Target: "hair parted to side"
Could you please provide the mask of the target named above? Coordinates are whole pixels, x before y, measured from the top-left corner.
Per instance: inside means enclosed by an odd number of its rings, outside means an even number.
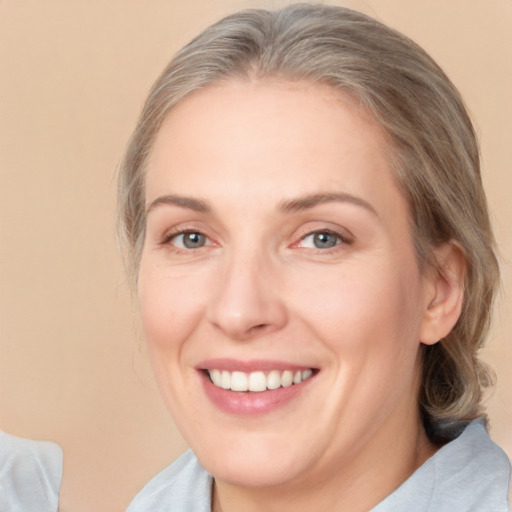
[[[193,91],[224,80],[299,80],[326,84],[352,97],[367,109],[387,132],[392,142],[391,159],[396,178],[410,206],[412,230],[420,267],[437,266],[432,252],[435,247],[451,240],[459,243],[466,259],[463,311],[457,325],[447,337],[434,345],[424,347],[421,411],[427,421],[471,419],[483,414],[481,407],[482,390],[490,384],[489,373],[476,357],[488,330],[492,303],[499,280],[499,270],[494,250],[495,245],[480,175],[478,146],[472,124],[459,93],[436,63],[416,44],[401,34],[362,14],[342,7],[298,3],[277,11],[245,10],[227,17],[208,28],[179,52],[156,81],[145,104],[120,169],[118,195],[118,234],[125,253],[128,273],[135,285],[145,232],[145,169],[157,132],[170,109]]]

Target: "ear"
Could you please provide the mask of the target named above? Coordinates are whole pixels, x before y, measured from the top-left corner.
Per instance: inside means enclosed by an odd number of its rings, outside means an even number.
[[[425,278],[425,299],[423,320],[420,333],[420,342],[431,346],[449,334],[457,322],[461,314],[464,297],[464,281],[466,270],[466,259],[462,248],[456,241],[451,241],[433,249],[436,261],[426,273]]]

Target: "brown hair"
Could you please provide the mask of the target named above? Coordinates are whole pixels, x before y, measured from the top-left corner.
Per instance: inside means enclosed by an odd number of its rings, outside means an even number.
[[[488,330],[491,308],[499,277],[499,270],[494,251],[494,242],[481,181],[478,146],[472,124],[459,93],[437,64],[416,44],[401,34],[364,15],[342,7],[298,4],[277,11],[245,10],[227,17],[207,29],[179,52],[156,81],[147,100],[121,166],[118,193],[118,224],[120,240],[126,251],[128,271],[135,283],[145,231],[145,166],[157,133],[169,110],[191,92],[220,81],[235,78],[247,80],[266,79],[304,80],[326,84],[349,95],[368,109],[387,132],[393,142],[391,150],[393,166],[397,180],[410,206],[412,229],[420,268],[436,264],[432,249],[443,242],[456,241],[463,250],[467,266],[464,287],[464,301],[461,317],[451,333],[437,344],[423,348],[423,377],[420,401],[423,416],[428,420],[470,419],[481,415],[481,389],[489,384],[488,373],[476,356]]]

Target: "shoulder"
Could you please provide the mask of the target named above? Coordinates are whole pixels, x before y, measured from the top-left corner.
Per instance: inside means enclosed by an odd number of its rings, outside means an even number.
[[[212,477],[201,466],[193,453],[188,451],[156,476],[139,492],[128,508],[126,512],[167,512],[171,510],[175,512],[186,512],[192,510],[196,512],[210,512]]]
[[[433,497],[431,506],[431,510],[440,510],[441,503],[447,511],[449,507],[462,511],[469,510],[496,512],[507,510],[507,500],[508,484],[510,476],[510,463],[504,451],[491,440],[482,422],[473,420],[459,437],[441,449],[432,459],[435,464],[436,484],[436,491]]]
[[[400,487],[373,509],[373,512],[383,512],[414,509],[419,512],[450,512],[454,510],[461,512],[507,512],[507,493],[510,474],[510,464],[504,451],[490,439],[484,425],[479,421],[472,421],[458,437],[444,446],[432,457],[428,460]]]
[[[51,442],[23,439],[0,431],[0,510],[8,510],[12,512],[51,512],[55,512],[58,507],[58,500],[62,476],[62,451],[59,446]]]

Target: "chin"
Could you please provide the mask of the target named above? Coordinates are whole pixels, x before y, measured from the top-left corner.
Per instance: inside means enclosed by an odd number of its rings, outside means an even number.
[[[194,450],[204,468],[218,480],[225,482],[231,485],[252,488],[270,487],[283,485],[300,477],[308,465],[304,452],[299,453],[300,442],[290,443],[289,447],[281,440],[274,440],[277,442],[266,442],[262,439],[258,440],[257,432],[249,442],[237,442],[236,436],[228,436],[222,450],[219,450],[221,443],[216,443],[216,448],[205,447],[204,454],[199,450]]]
[[[211,464],[206,463],[205,468],[215,479],[229,484],[234,486],[248,488],[260,488],[280,486],[292,481],[296,479],[300,473],[295,464],[269,457],[266,458],[260,457],[256,459],[251,454],[247,458],[238,456],[230,457],[221,461],[212,462]]]

